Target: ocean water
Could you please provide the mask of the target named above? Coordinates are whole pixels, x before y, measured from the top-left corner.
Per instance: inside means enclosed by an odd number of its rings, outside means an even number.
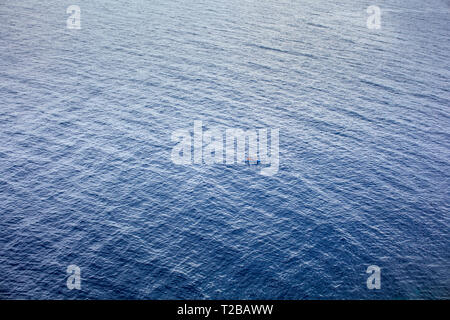
[[[449,236],[450,118],[450,2],[442,0],[344,1],[304,0],[204,0],[36,1],[1,1],[0,15],[0,299],[450,299],[450,240]],[[192,128],[195,120],[201,120],[205,128],[279,128],[280,165],[278,174],[267,177],[251,166],[227,165],[175,165],[171,160],[171,133],[180,128]],[[66,29],[67,7],[73,4],[81,6],[81,30]],[[368,290],[366,268],[372,264],[381,267],[381,290]],[[381,29],[368,29],[366,8],[373,3],[381,7]],[[69,290],[66,285],[68,264],[81,268],[81,290]]]

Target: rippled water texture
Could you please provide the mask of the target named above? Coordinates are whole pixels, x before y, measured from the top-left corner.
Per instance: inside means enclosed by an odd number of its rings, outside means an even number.
[[[448,1],[392,0],[375,3],[382,8],[382,28],[374,31],[366,27],[368,1],[204,0],[40,1],[2,1],[0,16],[0,298],[51,299],[306,299],[321,298],[344,299],[450,298],[449,201],[450,143],[449,124],[450,5]],[[206,128],[280,128],[280,169],[277,175],[265,177],[252,167],[233,165],[175,165],[171,160],[173,130],[193,127],[194,120],[201,120]],[[66,29],[66,8],[73,3],[81,7],[81,30]],[[81,290],[68,291],[66,268],[72,263],[81,267]],[[367,266],[381,266],[381,290],[367,290]]]

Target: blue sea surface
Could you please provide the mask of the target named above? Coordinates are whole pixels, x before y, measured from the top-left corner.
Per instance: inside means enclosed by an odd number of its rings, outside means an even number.
[[[152,0],[2,1],[0,10],[0,299],[450,299],[450,195],[450,2],[443,0],[342,1],[308,0]],[[173,131],[192,128],[197,119],[207,128],[279,128],[280,166],[278,174],[264,177],[252,166],[228,165],[175,165],[171,159]],[[81,7],[81,30],[66,29],[67,7],[75,3]],[[374,3],[382,8],[381,29],[368,29],[366,8]],[[81,290],[69,290],[66,285],[68,265],[81,267]],[[381,267],[381,290],[369,290],[366,285],[368,265]]]

